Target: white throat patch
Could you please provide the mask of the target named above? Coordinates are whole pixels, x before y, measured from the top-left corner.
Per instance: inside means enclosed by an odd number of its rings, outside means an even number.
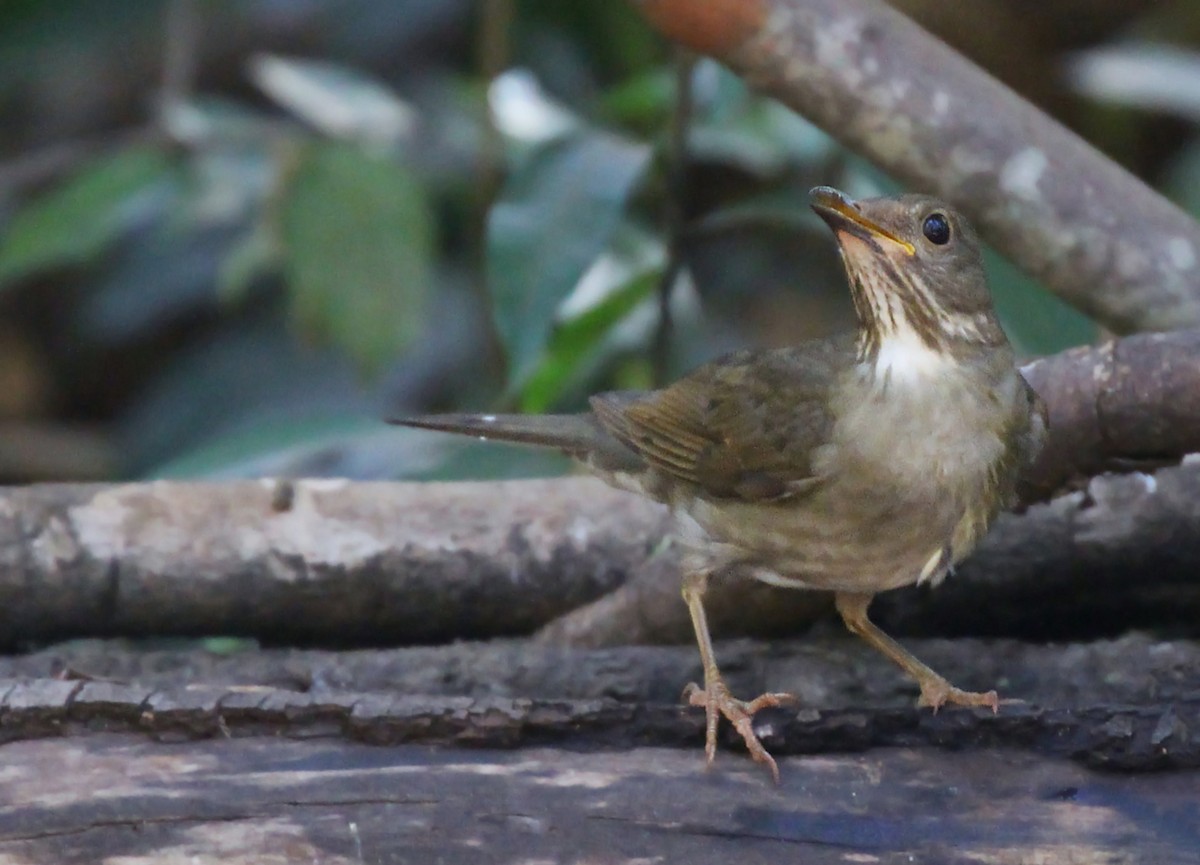
[[[885,334],[881,340],[874,368],[875,377],[879,381],[899,384],[920,382],[941,377],[954,365],[953,359],[941,352],[930,348],[911,327],[906,325]]]

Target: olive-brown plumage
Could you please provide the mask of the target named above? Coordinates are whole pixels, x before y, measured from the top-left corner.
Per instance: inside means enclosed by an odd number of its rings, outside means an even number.
[[[601,393],[591,399],[592,412],[573,416],[446,415],[396,420],[401,424],[560,448],[612,484],[669,504],[676,515],[684,556],[684,590],[705,668],[705,687],[689,686],[690,701],[707,709],[707,758],[714,756],[718,715],[723,714],[739,729],[753,757],[779,772],[752,730],[751,717],[759,708],[791,700],[788,694],[768,694],[746,703],[728,694],[713,655],[702,601],[707,579],[716,574],[747,576],[779,585],[833,591],[846,626],[915,676],[924,705],[956,704],[998,706],[995,692],[980,694],[957,690],[875,627],[866,616],[873,593],[917,582],[938,582],[973,549],[999,511],[1014,502],[1017,475],[1035,457],[1045,433],[1045,411],[1015,368],[1013,352],[997,321],[985,281],[978,241],[967,223],[943,202],[917,194],[855,202],[824,186],[812,191],[812,206],[836,233],[859,321],[855,332],[780,349],[735,352],[699,368],[661,391]]]

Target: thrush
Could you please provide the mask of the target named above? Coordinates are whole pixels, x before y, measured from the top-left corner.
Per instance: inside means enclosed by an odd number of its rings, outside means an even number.
[[[917,583],[937,584],[974,549],[1000,511],[1014,504],[1017,478],[1039,451],[1046,432],[1046,410],[1016,369],[1014,353],[997,318],[985,278],[979,240],[965,219],[945,202],[915,194],[855,201],[830,187],[818,187],[810,192],[811,206],[835,234],[851,290],[858,326],[851,332],[783,348],[736,351],[707,364],[661,390],[607,392],[591,397],[589,413],[544,416],[453,414],[394,419],[402,425],[556,448],[578,459],[608,483],[669,505],[682,551],[683,589],[703,664],[704,683],[688,685],[685,698],[706,711],[706,757],[712,764],[720,715],[739,731],[751,756],[779,779],[778,767],[753,730],[753,716],[761,708],[794,702],[790,694],[767,693],[750,700],[735,699],[721,677],[705,616],[704,595],[710,579],[747,577],[784,587],[831,591],[846,627],[904,669],[920,686],[920,706],[999,706],[996,692],[977,693],[956,688],[869,621],[868,606],[877,592]]]

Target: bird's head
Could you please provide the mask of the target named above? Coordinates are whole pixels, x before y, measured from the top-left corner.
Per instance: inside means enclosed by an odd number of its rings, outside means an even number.
[[[855,200],[828,186],[811,190],[811,206],[835,233],[847,273],[860,325],[860,351],[872,356],[889,347],[902,345],[942,354],[956,354],[976,348],[1007,346],[1007,340],[1000,327],[986,283],[979,240],[967,221],[948,204],[930,196],[913,194]]]

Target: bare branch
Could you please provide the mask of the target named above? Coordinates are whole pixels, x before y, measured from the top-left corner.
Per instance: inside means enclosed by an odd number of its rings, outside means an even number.
[[[216,484],[47,485],[0,491],[0,631],[9,645],[87,635],[245,635],[267,640],[341,645],[420,642],[534,632],[546,643],[592,646],[690,641],[690,625],[680,597],[675,551],[663,542],[671,525],[666,509],[586,477],[553,481],[457,484],[369,484],[313,481]],[[1200,622],[1200,510],[1200,462],[1086,479],[1115,461],[1178,460],[1200,447],[1200,333],[1138,336],[1041,360],[1025,371],[1049,403],[1052,421],[1048,458],[1029,478],[1030,503],[1066,486],[1076,491],[1004,519],[956,577],[926,598],[900,592],[881,602],[881,614],[908,633],[987,633],[1050,636],[1114,633],[1116,623]],[[729,581],[713,584],[709,606],[714,630],[724,635],[793,633],[829,610],[826,596]]]
[[[1153,468],[1156,463],[1178,461],[1182,455],[1200,452],[1200,330],[1135,336],[1094,347],[1081,347],[1031,363],[1022,371],[1049,408],[1051,435],[1040,460],[1025,479],[1023,498],[1027,503],[1045,499],[1106,469]]]
[[[667,516],[655,505],[606,488],[599,481],[579,480],[444,485],[330,482],[155,483],[108,486],[44,485],[0,491],[0,632],[8,645],[80,635],[221,634],[254,636],[271,641],[319,642],[332,645],[436,641],[467,635],[523,633],[620,585],[662,539]]]
[[[940,194],[961,207],[992,242],[1058,294],[1117,333],[1200,326],[1200,226],[1168,201],[899,13],[877,0],[632,0],[649,22],[670,38],[723,61],[757,87],[790,106],[909,185]]]

